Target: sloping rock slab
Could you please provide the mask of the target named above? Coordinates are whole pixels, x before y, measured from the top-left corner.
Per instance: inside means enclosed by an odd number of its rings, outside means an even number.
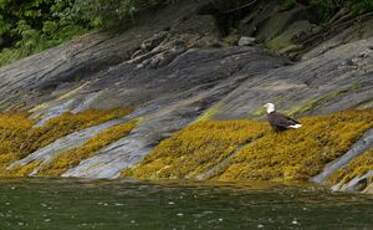
[[[124,118],[123,119],[119,119],[111,121],[106,122],[100,125],[92,127],[76,132],[64,137],[59,139],[52,143],[32,153],[25,158],[22,159],[11,164],[6,170],[11,170],[15,168],[21,167],[36,161],[41,163],[35,170],[32,174],[37,173],[38,169],[43,166],[49,163],[57,156],[61,153],[80,146],[84,144],[84,143],[98,134],[104,130],[118,124],[128,121],[128,119]]]
[[[318,183],[322,183],[331,175],[339,169],[343,168],[348,165],[348,163],[363,153],[368,149],[373,147],[373,129],[369,129],[360,139],[360,140],[353,145],[350,150],[339,158],[330,163],[326,165],[323,171],[319,174],[311,179],[311,181]]]

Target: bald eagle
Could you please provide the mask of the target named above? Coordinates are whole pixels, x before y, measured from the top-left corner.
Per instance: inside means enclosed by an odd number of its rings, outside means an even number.
[[[266,108],[267,112],[267,118],[270,124],[275,131],[284,131],[288,129],[297,129],[302,127],[301,123],[294,119],[284,115],[275,111],[275,105],[271,103],[268,103],[263,106]]]

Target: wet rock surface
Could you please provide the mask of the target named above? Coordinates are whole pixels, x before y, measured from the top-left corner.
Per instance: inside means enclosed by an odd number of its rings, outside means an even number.
[[[325,182],[326,179],[337,170],[342,168],[346,166],[351,160],[357,157],[363,153],[370,148],[373,148],[373,130],[371,129],[366,132],[363,137],[361,137],[359,141],[354,144],[349,151],[339,158],[325,166],[324,170],[318,175],[312,178],[311,180],[317,183],[321,183]],[[362,177],[365,178],[367,177]]]
[[[298,116],[306,114],[323,114],[353,108],[368,108],[373,106],[373,39],[366,33],[361,37],[346,35],[356,27],[351,27],[320,43],[304,54],[302,60],[295,62],[286,57],[273,54],[262,47],[224,46],[219,27],[213,15],[200,15],[199,10],[209,1],[183,1],[139,20],[135,26],[122,33],[92,33],[60,46],[30,57],[0,69],[0,105],[3,110],[27,109],[40,120],[38,125],[42,125],[45,121],[66,111],[78,112],[90,108],[108,108],[124,106],[134,107],[135,111],[127,119],[141,118],[142,122],[126,137],[102,149],[94,156],[62,175],[66,177],[111,178],[118,177],[121,171],[141,161],[159,142],[202,116],[224,119],[252,118],[263,119],[262,105],[268,102],[274,102],[281,111]],[[283,20],[276,22],[276,31],[272,30],[274,18],[264,17],[263,12],[255,11],[241,22],[242,36],[254,36],[259,41],[285,44],[289,46],[280,45],[280,49],[289,48],[292,38],[301,36],[298,29],[307,27],[308,32],[316,33],[318,27],[301,17],[304,8],[280,13],[275,6],[267,15],[282,15]],[[108,124],[104,124],[63,138],[17,162],[13,165],[24,165],[36,160],[47,161],[63,150],[79,145]]]
[[[347,183],[340,183],[333,186],[332,185],[332,190],[337,191],[357,192],[362,192],[372,194],[372,186],[373,170],[370,170],[365,174],[361,176],[357,176]]]
[[[79,131],[73,133],[69,135],[59,139],[52,143],[32,153],[26,157],[21,160],[14,162],[6,169],[10,171],[14,169],[30,164],[34,162],[40,162],[40,164],[35,168],[31,174],[36,174],[40,168],[48,164],[56,157],[63,152],[80,146],[84,144],[88,139],[92,138],[104,130],[118,124],[128,121],[128,119],[124,118],[106,122],[102,124]]]

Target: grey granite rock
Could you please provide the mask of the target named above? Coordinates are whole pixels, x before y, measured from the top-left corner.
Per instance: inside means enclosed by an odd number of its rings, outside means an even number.
[[[252,37],[248,37],[242,36],[244,37],[241,37],[238,43],[239,46],[251,46],[255,44],[256,40],[256,38]]]
[[[339,169],[343,169],[344,167],[348,165],[349,162],[363,153],[368,149],[373,147],[373,129],[370,129],[365,133],[363,137],[361,137],[359,141],[354,144],[348,152],[344,154],[340,157],[332,162],[326,165],[322,172],[311,179],[311,181],[318,183],[322,183],[331,175]]]
[[[49,163],[62,152],[67,151],[73,148],[78,147],[84,144],[88,140],[104,130],[118,124],[128,121],[128,119],[124,118],[123,119],[119,119],[106,122],[97,126],[92,127],[76,132],[64,137],[59,139],[52,143],[32,153],[26,157],[20,160],[13,163],[6,169],[10,171],[15,168],[21,167],[36,161],[42,163],[30,174],[36,174],[41,167],[46,165]]]
[[[323,42],[305,54],[302,60],[294,63],[287,58],[272,54],[260,47],[237,46],[233,47],[218,47],[221,28],[215,22],[214,15],[200,15],[200,9],[210,1],[184,1],[139,19],[135,26],[121,33],[111,34],[100,32],[88,34],[58,47],[50,49],[0,69],[0,106],[3,110],[28,109],[34,117],[42,118],[37,125],[42,125],[49,119],[66,111],[78,112],[90,108],[132,107],[136,110],[125,119],[140,118],[141,122],[130,135],[97,152],[94,156],[82,162],[76,167],[67,171],[63,177],[117,178],[122,170],[139,162],[162,140],[206,114],[217,119],[253,118],[262,120],[264,113],[262,106],[269,101],[275,103],[281,111],[298,116],[306,114],[324,114],[351,108],[368,108],[373,106],[373,38],[369,36],[345,40],[347,35],[343,33]],[[297,19],[302,20],[303,8],[281,13],[277,7],[264,10],[274,15],[284,15],[284,19],[277,23],[275,19],[259,13],[249,17],[242,29],[248,33],[243,36],[252,36],[257,33],[261,40],[272,39],[288,29],[288,22]],[[45,164],[62,152],[82,144],[97,133],[120,121],[112,121],[65,137],[13,164],[10,168],[40,160]],[[217,168],[200,177],[209,177],[221,169]],[[211,115],[209,108],[217,108]],[[277,24],[278,28],[271,30],[271,26]]]
[[[367,190],[366,194],[367,193],[372,193],[370,192],[372,191],[368,192],[368,187],[372,185],[373,171],[372,169],[365,174],[354,178],[350,181],[346,183],[340,183],[336,185],[332,186],[332,190],[335,191],[355,192],[360,192],[364,190]]]

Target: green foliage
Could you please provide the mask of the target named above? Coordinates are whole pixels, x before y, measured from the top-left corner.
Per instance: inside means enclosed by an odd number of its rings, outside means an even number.
[[[296,1],[294,0],[282,0],[282,5],[283,9],[289,9],[293,8],[296,4]]]
[[[344,6],[344,2],[348,2],[347,1],[341,0],[312,0],[311,3],[311,4],[319,14],[322,22],[324,22],[326,21],[340,9]]]
[[[283,9],[290,9],[294,7],[298,3],[296,2],[303,4],[308,5],[312,8],[314,13],[319,17],[320,23],[326,22],[337,13],[340,9],[345,8],[349,9],[355,15],[364,14],[362,13],[368,12],[373,10],[373,0],[301,0],[281,0],[281,4]]]
[[[361,13],[371,11],[373,11],[373,0],[351,0],[350,6],[353,11],[358,14]]]
[[[148,9],[163,6],[176,1],[174,0],[62,0],[31,0],[27,1],[15,0],[0,0],[0,66],[59,44],[76,36],[93,29],[101,28],[122,27],[134,22],[136,15]],[[341,7],[347,7],[356,14],[360,14],[367,11],[373,10],[373,0],[303,0],[302,2],[311,5],[319,16],[321,21],[326,21],[338,11]],[[223,11],[226,9],[233,9],[247,2],[243,0],[235,1],[217,1],[211,1],[217,8]],[[297,0],[281,0],[286,8],[291,8],[296,4]]]
[[[9,0],[0,0],[0,65],[6,64],[18,59],[57,45],[68,39],[72,38],[75,35],[86,32],[89,28],[82,23],[78,23],[78,18],[73,17],[70,12],[74,5],[74,0],[35,0],[31,1]]]
[[[117,26],[126,22],[132,22],[136,14],[148,8],[168,3],[168,1],[154,0],[31,0],[27,1],[15,0],[0,0],[0,66],[14,61],[21,58],[41,51],[48,48],[53,47],[75,36],[97,28]]]
[[[94,27],[103,27],[101,26],[109,27],[124,23],[127,21],[133,21],[136,14],[141,11],[161,4],[168,1],[154,0],[76,0],[73,9],[73,13],[78,13],[81,20],[89,22],[90,25]]]
[[[342,8],[346,8],[353,12],[356,15],[373,10],[373,0],[302,0],[304,1],[296,0],[281,0],[283,8],[287,9],[291,8],[295,6],[298,1],[304,4],[312,6],[314,12],[318,14],[321,22],[326,22]]]

